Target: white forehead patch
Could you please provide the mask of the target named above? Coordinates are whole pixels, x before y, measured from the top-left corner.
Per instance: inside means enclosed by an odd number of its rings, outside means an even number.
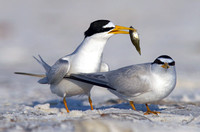
[[[170,63],[174,61],[175,60],[173,60],[169,58],[158,58],[161,62],[168,63]]]
[[[105,28],[111,28],[116,26],[111,22],[110,22],[104,26],[102,27]]]

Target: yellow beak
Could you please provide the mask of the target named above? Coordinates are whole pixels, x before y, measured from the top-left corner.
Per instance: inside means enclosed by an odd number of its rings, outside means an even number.
[[[123,31],[126,30],[131,30],[137,32],[137,30],[133,28],[125,27],[116,25],[114,29],[109,32],[109,34],[129,34],[129,31]]]
[[[167,69],[171,66],[168,65],[168,63],[165,63],[160,67]]]

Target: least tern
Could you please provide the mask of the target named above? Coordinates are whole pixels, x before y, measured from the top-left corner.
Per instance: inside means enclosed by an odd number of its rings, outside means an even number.
[[[109,90],[120,98],[129,101],[133,109],[136,110],[134,104],[132,103],[142,104],[146,104],[147,112],[144,114],[149,114],[151,113],[156,114],[161,112],[151,111],[148,105],[150,103],[161,100],[169,95],[175,87],[176,83],[176,76],[175,61],[170,57],[166,55],[163,55],[156,58],[155,62],[133,65],[121,68],[116,70],[105,72],[86,74],[71,74],[69,78],[96,85],[108,88]]]
[[[91,73],[103,71],[108,71],[109,67],[106,63],[102,62],[103,51],[104,47],[106,44],[108,39],[115,34],[129,34],[129,31],[124,31],[127,30],[131,30],[135,32],[136,32],[136,29],[121,26],[115,25],[110,21],[108,20],[98,20],[91,23],[90,26],[86,32],[84,33],[85,37],[81,44],[76,48],[74,52],[61,58],[52,66],[48,65],[39,55],[40,60],[34,57],[44,68],[46,72],[46,74],[44,75],[28,73],[18,72],[14,72],[17,74],[29,75],[32,76],[41,77],[43,78],[38,81],[40,84],[50,84],[50,86],[51,92],[61,97],[63,97],[63,102],[68,113],[69,111],[65,97],[70,97],[72,96],[84,94],[88,95],[89,102],[92,110],[93,110],[92,100],[91,100],[90,96],[90,92],[93,85],[65,78],[64,77],[69,75],[73,73]]]

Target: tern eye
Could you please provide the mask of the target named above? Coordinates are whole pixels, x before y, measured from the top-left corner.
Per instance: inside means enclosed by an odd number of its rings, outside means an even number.
[[[175,65],[175,61],[172,62],[167,64],[171,65],[169,66],[174,66]]]
[[[111,31],[109,30],[114,29],[114,27],[108,27],[106,28],[102,28],[102,32]]]
[[[157,59],[152,63],[160,64],[164,64],[164,62],[163,62],[158,59]]]

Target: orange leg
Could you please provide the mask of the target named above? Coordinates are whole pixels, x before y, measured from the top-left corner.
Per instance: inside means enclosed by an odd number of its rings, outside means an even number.
[[[65,107],[68,113],[70,112],[67,106],[67,103],[65,98],[64,96],[63,100]]]
[[[147,110],[144,114],[144,115],[153,114],[157,115],[161,113],[156,111],[151,111],[149,107],[148,108],[148,104],[145,104],[147,109]]]
[[[134,102],[133,101],[129,101],[130,104],[133,110],[137,110],[136,109],[134,105]]]
[[[88,99],[91,107],[91,110],[93,110],[92,100],[91,99],[89,95]]]

